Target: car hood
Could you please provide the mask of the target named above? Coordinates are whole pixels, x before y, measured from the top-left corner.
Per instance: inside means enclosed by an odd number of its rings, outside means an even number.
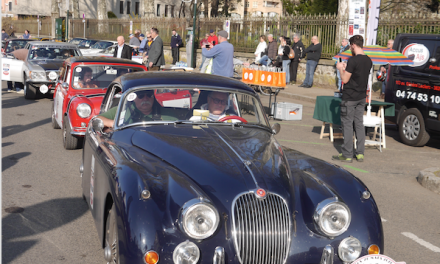
[[[154,126],[146,128],[137,128],[131,139],[133,145],[154,155],[185,174],[209,196],[215,200],[231,202],[238,194],[255,190],[261,188],[269,192],[278,194],[288,200],[293,189],[289,167],[281,148],[270,132],[261,128],[234,128],[230,126],[217,125],[205,126],[191,126],[185,125],[171,126]]]
[[[54,70],[56,71],[59,70],[62,65],[63,61],[61,60],[36,60],[34,61],[30,61],[28,65],[32,67],[32,70],[41,69],[45,71]]]

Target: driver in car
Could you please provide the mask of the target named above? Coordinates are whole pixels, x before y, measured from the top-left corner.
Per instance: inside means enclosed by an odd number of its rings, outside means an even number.
[[[207,117],[208,121],[217,121],[222,118],[228,115],[227,111],[229,108],[229,95],[228,93],[220,92],[210,92],[208,95],[207,99],[207,103],[201,106],[201,110],[209,110],[209,116]],[[192,121],[200,121],[202,120],[202,116],[193,116],[189,119]],[[231,114],[234,115],[236,114]]]
[[[173,109],[161,108],[160,104],[156,100],[154,94],[154,90],[145,90],[141,91],[135,92],[136,96],[132,102],[127,99],[127,104],[124,119],[124,124],[128,124],[140,122],[157,121],[175,121],[178,119],[174,115]],[[103,122],[105,127],[113,127],[115,118],[117,111],[117,106],[110,109],[106,112],[98,116]],[[131,94],[127,96],[128,98]]]
[[[98,88],[98,86],[92,81],[93,73],[92,69],[88,67],[82,67],[82,70],[80,74],[81,80],[78,84],[79,87],[82,88]]]

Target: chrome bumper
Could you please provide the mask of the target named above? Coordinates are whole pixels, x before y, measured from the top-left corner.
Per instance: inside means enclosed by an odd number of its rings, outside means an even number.
[[[328,245],[324,247],[321,259],[320,264],[333,264],[334,256],[334,250],[332,246],[330,245]]]
[[[215,250],[213,258],[213,264],[225,264],[225,257],[224,248],[219,246],[215,248]]]

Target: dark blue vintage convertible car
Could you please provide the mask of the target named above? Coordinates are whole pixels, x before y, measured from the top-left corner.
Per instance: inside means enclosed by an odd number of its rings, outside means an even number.
[[[107,263],[215,263],[260,264],[351,263],[362,255],[383,253],[384,248],[383,228],[377,206],[367,187],[358,179],[340,167],[281,146],[274,137],[280,128],[278,124],[270,125],[258,96],[251,88],[236,80],[206,74],[166,72],[129,73],[114,80],[109,87],[102,103],[101,115],[91,120],[86,132],[81,169],[83,194],[91,210],[104,251]],[[158,103],[157,93],[168,100]],[[113,122],[108,128],[104,126],[108,120]]]

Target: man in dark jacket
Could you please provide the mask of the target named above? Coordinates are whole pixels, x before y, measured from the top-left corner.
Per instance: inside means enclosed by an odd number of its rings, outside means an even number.
[[[292,47],[294,51],[295,57],[291,60],[290,69],[290,83],[294,84],[295,82],[296,84],[297,75],[297,71],[299,63],[302,57],[304,56],[305,48],[301,40],[301,36],[299,33],[295,33],[293,37],[294,44],[293,42]]]
[[[299,87],[310,88],[312,87],[314,74],[316,68],[322,52],[322,45],[320,44],[317,36],[313,36],[311,40],[311,45],[304,51],[307,55],[306,72],[306,77],[304,81]]]
[[[173,60],[172,64],[176,64],[180,60],[179,58],[180,52],[179,50],[182,45],[182,40],[180,36],[175,32],[177,31],[173,29],[172,32],[170,48],[172,51],[172,56]]]
[[[262,57],[259,62],[260,63],[267,66],[268,65],[273,61],[275,61],[277,57],[278,50],[277,43],[274,39],[272,34],[269,34],[268,37],[268,41],[269,41],[267,49],[267,54],[263,56]]]
[[[117,38],[118,46],[116,46],[113,57],[129,59],[130,61],[132,58],[132,48],[129,46],[125,44],[125,40],[123,36],[120,36]]]
[[[151,36],[153,39],[153,41],[150,47],[148,55],[148,62],[149,60],[148,66],[150,71],[158,71],[160,70],[160,66],[165,65],[165,61],[163,49],[163,42],[159,35],[158,36],[159,32],[158,29],[153,27],[150,31]]]

